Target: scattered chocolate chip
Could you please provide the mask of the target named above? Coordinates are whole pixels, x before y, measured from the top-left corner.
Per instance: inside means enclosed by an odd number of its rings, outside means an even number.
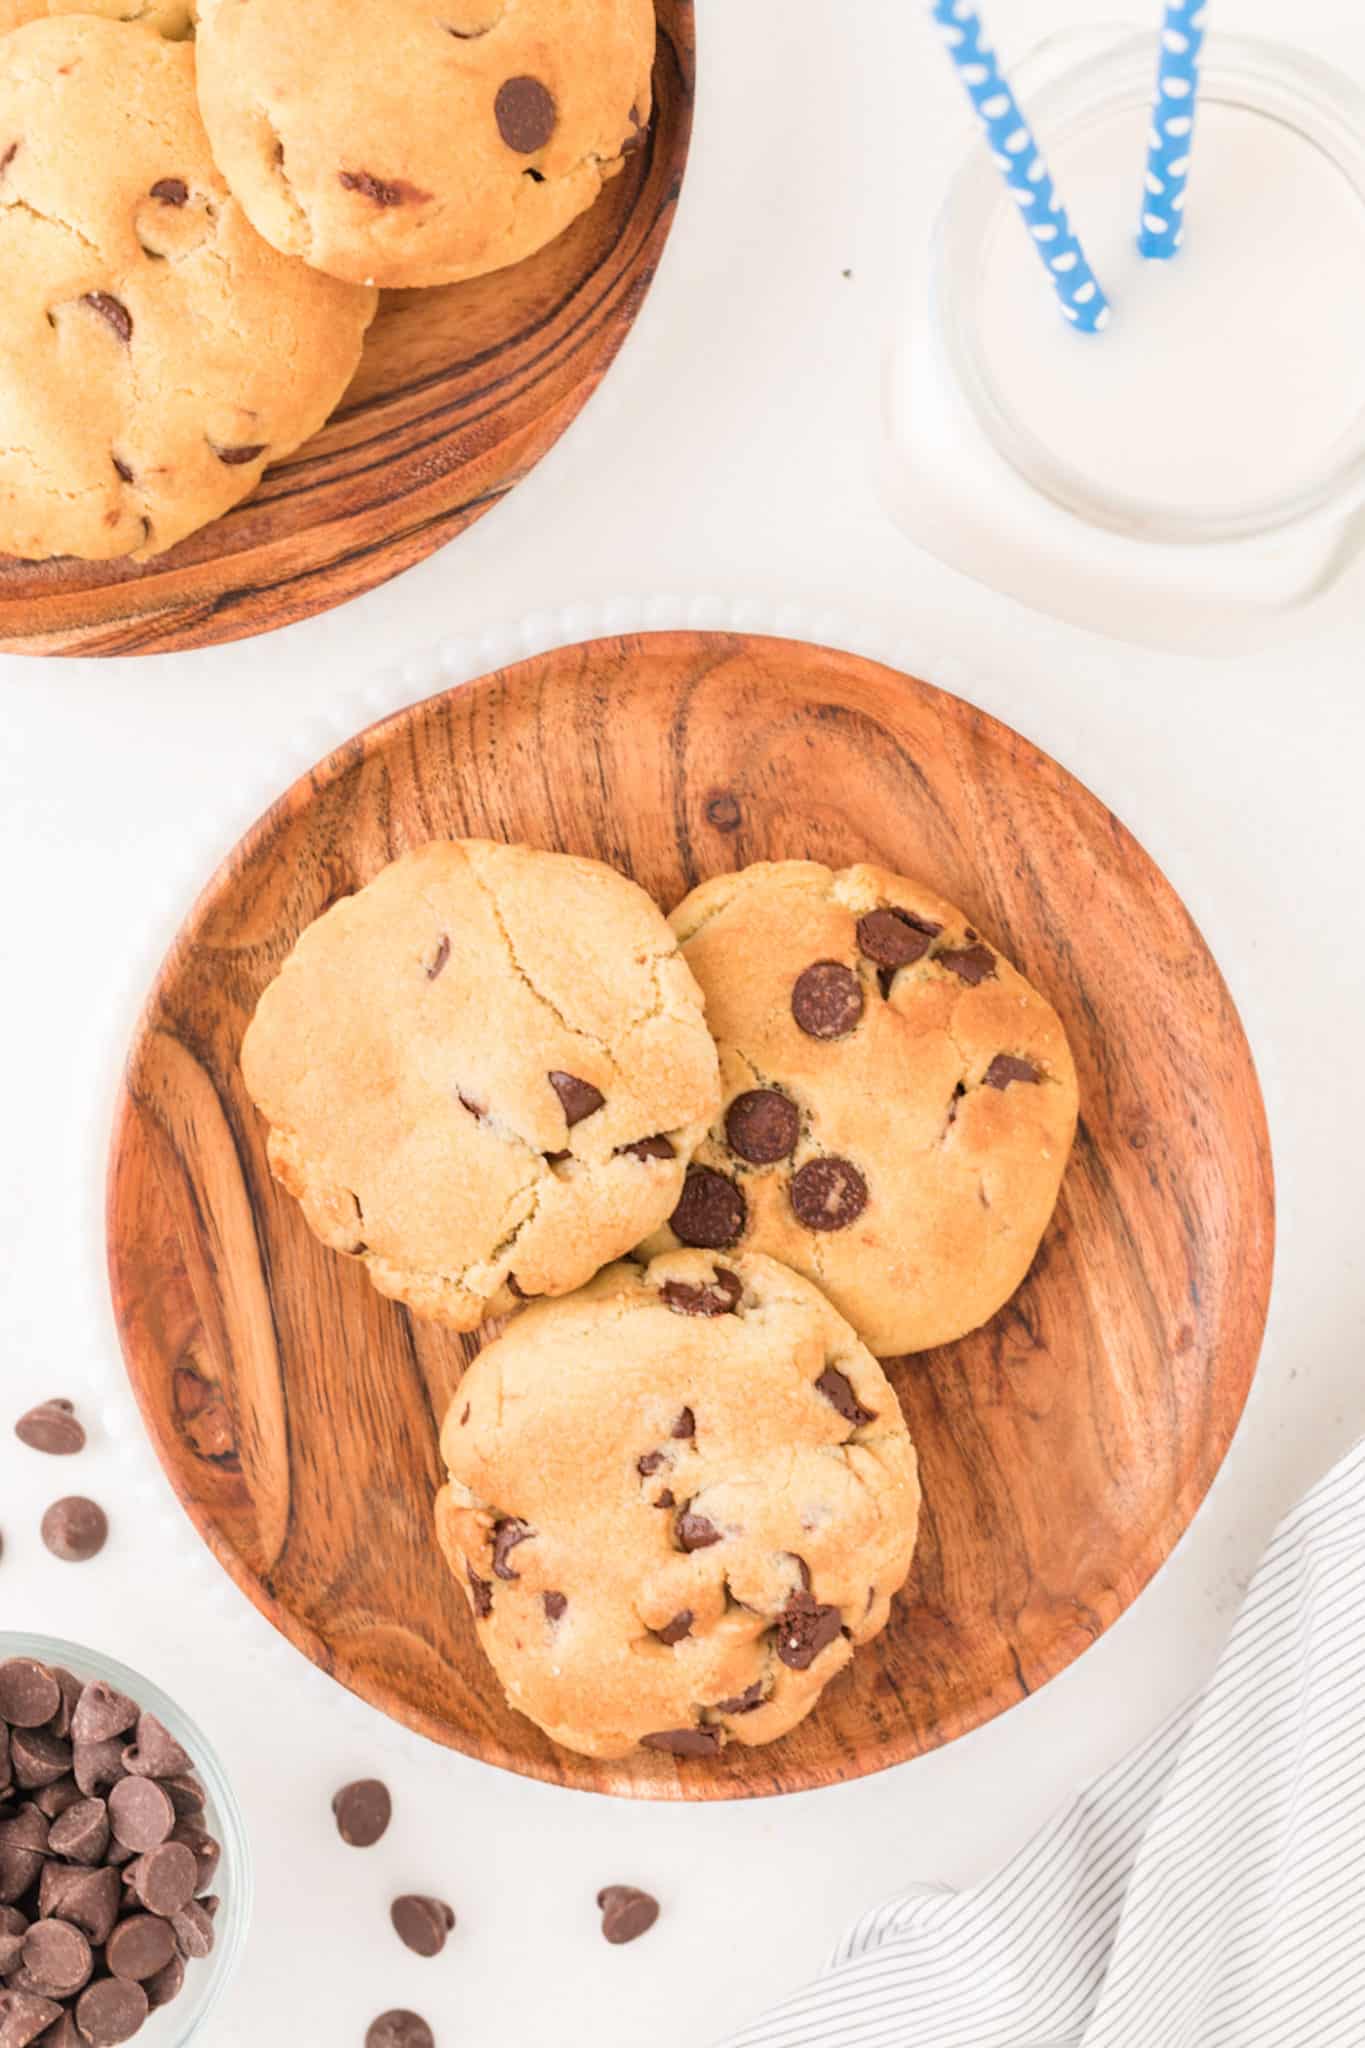
[[[337,1792],[332,1801],[332,1808],[341,1839],[350,1846],[369,1847],[378,1842],[387,1830],[392,1814],[391,1797],[385,1784],[376,1780],[362,1780],[350,1783]]]
[[[145,1981],[143,1986],[151,2009],[156,2010],[173,2001],[179,1994],[183,1987],[185,1976],[185,1962],[177,1951],[165,1966]]]
[[[514,1547],[534,1537],[537,1532],[517,1517],[501,1517],[494,1523],[492,1535],[493,1569],[495,1576],[507,1581],[520,1579],[519,1572],[512,1570],[507,1562],[508,1555]]]
[[[81,1995],[76,2007],[76,2023],[83,2041],[91,2048],[114,2048],[132,2038],[145,2021],[150,2008],[147,1995],[140,1984],[110,1977],[89,1986]]]
[[[683,1757],[708,1757],[717,1753],[721,1746],[721,1733],[717,1728],[700,1726],[647,1734],[641,1738],[641,1745]]]
[[[23,1790],[33,1790],[49,1786],[68,1775],[71,1769],[72,1755],[70,1742],[53,1735],[48,1728],[18,1728],[13,1731],[10,1742],[11,1764],[14,1781]]]
[[[550,1591],[542,1594],[542,1605],[547,1618],[552,1623],[556,1623],[563,1617],[568,1605],[567,1598],[562,1592]]]
[[[691,1512],[690,1507],[683,1510],[677,1519],[676,1534],[680,1549],[689,1553],[722,1541],[722,1533],[707,1517]]]
[[[133,320],[125,304],[113,295],[100,290],[82,295],[81,302],[106,322],[121,343],[126,346],[130,344],[133,331]]]
[[[52,1821],[49,1837],[49,1852],[77,1864],[93,1866],[99,1864],[109,1846],[110,1832],[106,1803],[102,1798],[78,1798]]]
[[[875,1420],[875,1412],[864,1408],[856,1397],[851,1382],[839,1369],[830,1365],[815,1380],[815,1386],[841,1417],[857,1428]]]
[[[444,1948],[448,1934],[455,1924],[455,1914],[447,1904],[434,1898],[420,1895],[403,1895],[393,1901],[390,1911],[393,1926],[403,1944],[421,1957],[434,1957]]]
[[[244,466],[255,461],[266,452],[268,444],[242,444],[225,446],[210,442],[210,444],[217,459],[226,466]]]
[[[133,1728],[139,1717],[137,1703],[102,1680],[88,1683],[82,1690],[72,1714],[71,1733],[78,1743],[102,1743]]]
[[[53,1398],[31,1409],[15,1426],[15,1435],[30,1448],[52,1455],[71,1455],[84,1449],[86,1442],[85,1431],[76,1417],[72,1401],[62,1398]],[[115,465],[122,473],[122,467],[115,458]],[[132,480],[129,471],[124,480]]]
[[[667,1624],[653,1632],[661,1643],[671,1647],[689,1635],[693,1618],[692,1610],[684,1609],[673,1616]]]
[[[499,89],[494,102],[495,117],[499,132],[506,145],[516,153],[529,155],[543,148],[554,132],[558,117],[555,99],[543,83],[535,77],[522,75],[506,80]]]
[[[671,1510],[676,1504],[675,1497],[671,1489],[666,1488],[661,1491],[652,1505],[657,1509]]]
[[[104,1511],[93,1501],[81,1496],[69,1496],[54,1502],[45,1512],[41,1524],[42,1539],[51,1553],[63,1561],[78,1562],[88,1561],[101,1551],[108,1537],[108,1522]]]
[[[712,1318],[735,1311],[742,1294],[742,1284],[737,1274],[724,1269],[716,1269],[711,1282],[686,1283],[677,1281],[666,1281],[660,1291],[663,1302],[676,1313]]]
[[[780,1660],[792,1670],[805,1671],[820,1653],[840,1635],[842,1626],[839,1608],[818,1604],[807,1590],[792,1595],[777,1623],[776,1648]]]
[[[641,1477],[650,1477],[668,1462],[667,1455],[664,1451],[653,1451],[640,1457],[637,1461],[637,1471]]]
[[[1040,1081],[1040,1073],[1029,1061],[1007,1054],[998,1054],[992,1060],[984,1077],[984,1085],[1003,1091],[1013,1082],[1036,1084]]]
[[[476,1619],[487,1619],[492,1613],[492,1591],[491,1584],[477,1575],[467,1561],[466,1568],[468,1581],[470,1586]]]
[[[726,1138],[731,1150],[750,1164],[771,1164],[791,1155],[799,1134],[800,1120],[796,1104],[788,1097],[775,1089],[758,1089],[742,1093],[728,1107],[725,1117]]]
[[[918,961],[927,952],[931,940],[941,932],[943,926],[918,918],[903,909],[883,908],[865,914],[857,921],[857,940],[860,952],[880,968],[891,971]]]
[[[763,1680],[754,1681],[741,1695],[716,1702],[713,1710],[731,1715],[743,1715],[755,1710],[763,1703],[765,1696]]]
[[[571,1074],[560,1071],[551,1071],[547,1077],[561,1104],[567,1125],[571,1128],[602,1107],[605,1099],[602,1093],[591,1084]]]
[[[191,1759],[155,1716],[144,1712],[139,1717],[136,1734],[136,1742],[125,1751],[125,1768],[129,1774],[160,1780],[192,1771]]]
[[[360,194],[382,209],[391,209],[407,204],[425,203],[433,197],[431,193],[404,180],[384,180],[367,171],[343,171],[338,174],[338,180],[344,189]]]
[[[175,1823],[175,1812],[169,1797],[161,1787],[149,1778],[124,1777],[109,1792],[107,1806],[112,1833],[121,1844],[137,1853],[154,1849],[167,1839]]]
[[[855,1028],[863,1014],[864,1002],[861,985],[856,974],[839,962],[823,959],[804,970],[794,985],[791,1000],[792,1014],[799,1028],[808,1035],[819,1040],[833,1040],[845,1036]]]
[[[61,1693],[57,1680],[48,1668],[35,1660],[26,1658],[12,1658],[0,1664],[0,1717],[13,1728],[38,1728],[51,1721],[61,1705]]]
[[[996,960],[989,948],[982,944],[975,944],[967,948],[954,948],[944,949],[934,956],[938,964],[954,974],[966,984],[975,986],[996,975]]]
[[[702,1166],[689,1166],[682,1195],[669,1221],[674,1233],[683,1244],[693,1248],[726,1249],[733,1245],[743,1233],[747,1219],[747,1208],[743,1195],[733,1181],[712,1169]]]
[[[25,1992],[21,1989],[10,1988],[0,1992],[0,2043],[5,2048],[29,2048],[52,2022],[61,2018],[61,2007],[52,2000]]]
[[[170,1925],[180,1952],[187,1960],[204,1959],[212,1950],[215,1938],[213,1918],[218,1906],[217,1898],[209,1896],[197,1900],[193,1900],[172,1918]]]
[[[181,1842],[167,1841],[125,1867],[124,1880],[134,1897],[147,1913],[165,1919],[171,1918],[189,1904],[199,1887],[198,1863],[192,1849]]]
[[[150,195],[163,203],[177,208],[182,207],[187,203],[189,196],[188,185],[181,179],[172,177],[157,180],[150,189]]]
[[[382,2015],[370,2024],[365,2037],[365,2048],[435,2048],[433,2033],[426,2022],[410,2010],[394,2009]]]
[[[79,1991],[89,1980],[94,1965],[89,1939],[79,1929],[60,1919],[42,1919],[33,1923],[25,1936],[22,1949],[23,1967],[57,1997],[69,1996]]]
[[[84,1797],[96,1796],[126,1776],[123,1762],[124,1744],[117,1738],[99,1742],[83,1742],[78,1739],[73,1743],[73,1774],[77,1785]]]
[[[620,1945],[636,1939],[654,1925],[659,1915],[659,1903],[649,1894],[631,1886],[613,1885],[602,1889],[597,1896],[597,1904],[602,1914],[602,1932],[606,1940],[613,1945]]]
[[[442,934],[434,958],[425,970],[427,979],[432,982],[439,976],[448,962],[450,954],[450,942],[447,935]]]
[[[868,1197],[866,1184],[861,1173],[847,1161],[839,1158],[817,1158],[807,1162],[793,1177],[790,1190],[791,1206],[798,1220],[807,1228],[819,1231],[834,1231],[850,1226],[866,1207]]]
[[[671,1159],[676,1157],[676,1149],[671,1140],[661,1134],[636,1141],[617,1148],[618,1155],[631,1156],[643,1162],[653,1159]]]

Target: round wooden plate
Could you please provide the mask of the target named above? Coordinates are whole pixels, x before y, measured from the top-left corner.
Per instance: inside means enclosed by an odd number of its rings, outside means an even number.
[[[157,980],[128,1062],[113,1148],[108,1213],[113,1296],[130,1373],[156,1446],[195,1523],[236,1580],[297,1646],[361,1695],[418,1730],[495,1764],[578,1787],[656,1797],[719,1798],[809,1788],[897,1763],[980,1724],[1059,1672],[1130,1604],[1187,1526],[1223,1457],[1251,1382],[1267,1304],[1273,1241],[1272,1165],[1257,1079],[1238,1018],[1215,964],[1173,890],[1116,818],[1048,757],[970,705],[862,659],[786,641],[679,633],[569,647],[409,708],[341,747],[285,795],[227,859],[191,913]],[[700,1763],[650,1753],[604,1764],[558,1749],[506,1705],[431,1533],[439,1419],[476,1344],[416,1321],[315,1241],[266,1168],[263,1127],[244,1092],[237,1061],[245,1023],[302,927],[413,844],[461,834],[527,841],[613,861],[669,907],[703,877],[762,858],[809,856],[837,866],[867,858],[933,882],[1014,959],[1062,1011],[1080,1069],[1082,1121],[1057,1214],[1024,1288],[982,1333],[890,1367],[922,1457],[926,1509],[917,1561],[888,1628],[828,1690],[816,1714],[782,1742]]]
[[[0,652],[80,655],[144,654],[214,645],[288,624],[351,599],[426,557],[496,504],[546,453],[595,390],[643,305],[671,226],[690,143],[695,67],[693,0],[657,0],[659,38],[654,73],[655,111],[645,148],[631,155],[592,209],[540,253],[509,270],[438,290],[386,293],[355,379],[337,413],[318,436],[268,473],[252,499],[151,563],[24,562],[0,555]]]

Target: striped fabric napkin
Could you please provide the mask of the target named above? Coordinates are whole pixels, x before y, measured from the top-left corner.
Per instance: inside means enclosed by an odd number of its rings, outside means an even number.
[[[728,2042],[726,2048],[1271,2048],[1364,2048],[1365,2020],[1365,1443],[1360,1444],[1279,1526],[1207,1694],[1101,1780],[989,1882],[969,1893],[921,1886],[865,1916],[844,1939],[822,1978]]]

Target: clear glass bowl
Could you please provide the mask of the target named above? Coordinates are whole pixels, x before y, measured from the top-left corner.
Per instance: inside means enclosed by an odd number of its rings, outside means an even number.
[[[64,1667],[83,1680],[104,1680],[156,1715],[191,1757],[207,1797],[204,1824],[221,1845],[221,1859],[211,1887],[221,1902],[215,1921],[215,1945],[208,1959],[188,1962],[181,1997],[152,2014],[136,2037],[140,2048],[184,2048],[201,2036],[240,1962],[251,1914],[252,1876],[249,1843],[241,1810],[214,1749],[188,1715],[151,1681],[107,1655],[64,1640],[25,1633],[0,1631],[0,1662],[19,1656]]]

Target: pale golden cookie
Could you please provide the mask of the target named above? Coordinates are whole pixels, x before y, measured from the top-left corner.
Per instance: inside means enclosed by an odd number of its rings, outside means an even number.
[[[34,559],[66,554],[93,559],[156,555],[249,495],[267,464],[289,453],[321,426],[351,380],[376,303],[375,293],[320,277],[276,253],[253,231],[212,162],[195,101],[193,45],[166,41],[145,28],[73,13],[34,21],[0,40],[0,551]]]
[[[76,13],[101,16],[120,22],[141,24],[175,40],[190,34],[193,24],[193,0],[0,0],[0,35],[32,21],[48,16]]]
[[[449,0],[434,8],[421,0],[200,0],[198,33],[200,99],[216,158],[255,225],[275,246],[337,276],[389,286],[436,285],[479,275],[518,262],[551,240],[589,206],[648,128],[655,27],[653,0]]]
[[[649,1252],[678,1243],[762,1250],[814,1278],[878,1356],[897,1355],[949,1342],[987,1321],[1023,1280],[1053,1209],[1074,1133],[1077,1108],[1076,1074],[1061,1023],[1050,1006],[953,906],[914,882],[866,865],[835,872],[813,862],[758,864],[700,885],[670,918],[706,1000],[708,1021],[720,1049],[724,1107],[697,1158],[670,1226],[647,1242]]]
[[[617,1264],[571,1298],[529,1308],[475,1361],[454,1396],[440,1444],[450,1478],[437,1500],[437,1535],[474,1611],[479,1637],[514,1705],[563,1745],[586,1754],[616,1758],[640,1745],[684,1756],[711,1756],[729,1740],[758,1745],[782,1735],[804,1717],[859,1645],[881,1631],[913,1555],[920,1503],[916,1459],[896,1397],[879,1366],[817,1289],[762,1256],[674,1252],[649,1265]]]
[[[688,1157],[718,1108],[718,1069],[698,990],[661,912],[632,881],[593,860],[472,840],[429,844],[397,861],[310,925],[261,999],[241,1051],[247,1088],[270,1125],[269,1163],[324,1243],[362,1259],[376,1288],[449,1327],[468,1329],[534,1295],[568,1293],[662,1222],[677,1202]]]

